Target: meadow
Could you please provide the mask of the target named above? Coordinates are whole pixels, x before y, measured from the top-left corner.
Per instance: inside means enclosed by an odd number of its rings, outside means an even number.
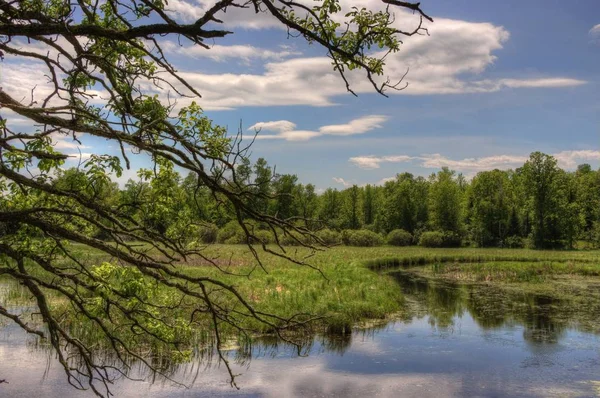
[[[259,311],[288,318],[298,314],[317,318],[301,332],[306,335],[323,334],[346,334],[356,327],[384,324],[390,320],[408,315],[401,287],[395,278],[395,271],[410,272],[427,278],[498,286],[515,291],[530,292],[566,298],[582,303],[600,299],[600,251],[548,251],[521,249],[485,249],[475,248],[437,249],[412,246],[408,247],[383,246],[370,248],[339,246],[315,252],[303,247],[287,247],[287,254],[304,259],[309,266],[296,264],[258,249],[263,267],[258,264],[246,245],[208,245],[205,251],[207,257],[214,258],[219,267],[197,260],[176,266],[189,275],[211,277],[233,286]],[[112,261],[104,253],[77,247],[77,257],[92,266]],[[269,333],[269,328],[250,318],[240,318],[241,326],[262,333]],[[169,296],[168,290],[163,289],[165,297]]]
[[[399,268],[428,277],[472,283],[484,283],[498,285],[513,289],[553,291],[557,293],[600,282],[600,251],[561,251],[518,249],[449,248],[440,249],[411,246],[407,247],[379,246],[370,248],[339,246],[312,253],[306,248],[287,247],[288,254],[304,259],[314,268],[298,265],[258,249],[264,269],[258,265],[245,245],[224,245],[217,244],[206,247],[207,257],[219,258],[219,267],[229,273],[224,273],[209,264],[196,261],[179,265],[185,272],[195,276],[211,276],[233,285],[260,311],[289,316],[300,313],[321,317],[313,326],[315,330],[343,333],[358,325],[397,316],[404,311],[402,291],[390,273]],[[97,253],[86,252],[92,262],[108,260]],[[564,289],[565,283],[572,289]]]

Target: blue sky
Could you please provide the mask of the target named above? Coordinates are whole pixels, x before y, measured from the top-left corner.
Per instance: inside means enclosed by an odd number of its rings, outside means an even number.
[[[556,155],[563,167],[572,169],[575,164],[586,162],[600,167],[600,2],[596,0],[572,2],[541,0],[516,1],[444,0],[423,0],[421,6],[436,21],[428,26],[430,37],[406,37],[404,47],[388,61],[387,75],[398,78],[410,65],[406,89],[387,98],[375,94],[362,75],[351,75],[350,80],[359,97],[346,93],[343,82],[332,73],[323,50],[287,36],[270,17],[243,10],[233,10],[219,16],[235,34],[213,44],[213,49],[181,47],[173,41],[164,45],[176,66],[204,97],[198,102],[216,123],[227,125],[234,133],[241,123],[249,137],[258,127],[262,129],[252,151],[252,158],[263,157],[280,172],[297,174],[301,182],[311,182],[321,189],[331,186],[341,188],[349,184],[377,183],[405,171],[425,176],[445,165],[468,175],[490,168],[513,168],[521,164],[530,152],[538,150]],[[194,20],[213,2],[209,0],[172,0],[168,3],[173,15],[182,20]],[[112,152],[102,140],[87,139],[82,152]],[[416,23],[414,15],[398,12],[396,22],[406,29]],[[354,4],[380,8],[379,0],[341,0],[345,8]],[[12,77],[17,81],[17,71],[11,71],[9,59],[3,71],[3,85]],[[133,168],[145,165],[140,157]]]

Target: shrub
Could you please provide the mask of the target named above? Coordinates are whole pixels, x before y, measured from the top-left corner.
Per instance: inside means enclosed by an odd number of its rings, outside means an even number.
[[[202,243],[209,244],[217,242],[219,231],[218,227],[215,224],[209,223],[200,226],[199,231],[199,238]]]
[[[402,229],[395,229],[390,232],[387,236],[387,244],[395,246],[408,246],[412,244],[413,240],[413,236],[408,232]]]
[[[600,221],[599,223],[598,221],[593,223],[592,234],[592,239],[591,239],[593,247],[597,249],[600,249]]]
[[[419,245],[425,247],[430,247],[434,248],[443,247],[444,241],[444,234],[439,231],[426,231],[421,234],[419,241]]]
[[[351,246],[368,247],[379,246],[383,244],[383,239],[380,234],[367,230],[344,230],[342,233],[342,241],[347,245]]]
[[[443,234],[443,247],[460,247],[462,243],[462,238],[460,234],[455,232],[445,231]]]
[[[426,231],[421,234],[419,241],[420,246],[436,248],[434,247],[460,247],[462,242],[461,236],[458,233],[449,231]]]
[[[262,243],[266,244],[269,244],[274,242],[274,238],[272,233],[270,231],[264,230],[255,230],[253,233],[258,240],[258,242],[252,242],[260,244]]]
[[[526,246],[526,242],[524,238],[517,236],[510,236],[504,239],[504,246],[508,248],[523,248]]]
[[[218,243],[233,244],[240,244],[246,242],[246,237],[244,232],[242,228],[237,221],[233,220],[224,225],[218,232],[217,237]]]
[[[331,229],[324,229],[317,232],[316,231],[316,236],[322,240],[325,245],[333,245],[340,244],[342,240],[339,232],[330,230]]]
[[[302,235],[294,232],[290,232],[286,233],[280,232],[278,235],[280,244],[284,246],[300,246],[302,242],[304,242],[307,240]],[[300,242],[297,241],[299,240]]]

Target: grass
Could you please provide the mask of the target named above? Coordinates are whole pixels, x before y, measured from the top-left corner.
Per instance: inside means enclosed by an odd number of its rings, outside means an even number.
[[[314,254],[307,261],[322,272],[309,267],[297,265],[267,253],[260,253],[265,269],[258,267],[248,248],[242,245],[214,245],[208,247],[205,254],[209,257],[221,258],[220,266],[230,272],[246,274],[253,270],[247,277],[224,274],[214,267],[197,261],[178,265],[180,270],[193,276],[211,277],[232,285],[259,311],[289,317],[299,314],[309,314],[320,318],[309,327],[296,332],[296,337],[308,342],[318,334],[329,339],[346,336],[354,327],[383,325],[390,319],[411,315],[409,305],[405,305],[402,289],[391,272],[399,268],[429,278],[491,284],[516,293],[530,293],[560,298],[570,308],[600,308],[600,251],[539,251],[520,249],[429,249],[418,247],[395,247],[387,246],[367,248],[340,246]],[[67,319],[70,327],[78,337],[93,342],[100,341],[102,337],[99,329],[90,326],[88,321],[76,317]],[[209,323],[199,320],[193,331],[183,328],[183,333],[191,333],[190,343],[196,347],[210,347],[213,340]],[[23,293],[23,289],[2,290],[4,283],[0,283],[0,303],[27,306],[29,295]],[[76,248],[78,256],[90,265],[112,260],[100,252],[82,247]],[[239,326],[258,331],[258,335],[268,335],[270,331],[267,326],[249,317],[239,317]],[[225,342],[233,347],[248,343],[235,337],[235,330],[231,328]],[[140,349],[150,349],[154,357],[161,358],[162,347],[148,346],[140,339]],[[59,312],[66,311],[68,304],[56,297],[50,302]],[[300,258],[311,254],[306,248],[289,248],[290,252]],[[159,295],[167,300],[174,299],[166,287],[161,286]],[[186,311],[177,307],[167,318],[178,319]],[[165,351],[167,357],[172,358],[173,351]],[[231,305],[232,301],[222,301],[223,306]],[[137,337],[128,336],[136,341]]]
[[[390,276],[377,273],[363,265],[362,261],[337,248],[316,254],[308,262],[320,269],[321,273],[309,267],[296,265],[270,254],[262,254],[261,258],[266,270],[255,268],[250,277],[246,278],[221,274],[218,270],[209,267],[183,266],[186,272],[194,276],[209,275],[232,284],[261,311],[286,316],[291,316],[298,313],[311,314],[323,317],[315,326],[319,329],[339,333],[348,332],[352,327],[366,320],[384,319],[403,309],[403,301],[400,288]],[[224,256],[234,264],[229,271],[243,274],[251,270],[256,265],[244,246],[218,245],[209,249],[214,253],[228,253]],[[307,250],[297,249],[297,256],[309,254]]]
[[[395,247],[387,246],[367,248],[341,246],[320,252],[309,258],[308,262],[321,270],[322,274],[312,268],[297,265],[267,253],[262,253],[261,257],[266,271],[257,266],[247,247],[240,245],[214,245],[207,248],[206,256],[224,259],[221,266],[231,272],[245,274],[254,269],[248,277],[228,275],[209,265],[198,263],[183,264],[178,267],[193,276],[209,276],[233,285],[260,311],[290,317],[295,314],[312,314],[322,318],[314,324],[312,331],[343,333],[362,323],[371,324],[373,320],[384,320],[403,311],[404,307],[401,289],[392,276],[380,271],[401,267],[428,277],[474,282],[482,282],[504,284],[537,283],[567,276],[578,276],[584,278],[597,278],[600,274],[600,251],[541,251],[522,249],[481,249],[469,248],[447,249],[433,249],[418,247]],[[78,256],[87,258],[88,262],[96,264],[109,260],[99,252],[82,249]],[[292,253],[301,258],[310,252],[304,248],[290,248]],[[248,324],[254,328],[261,328],[256,324]]]
[[[257,268],[249,279],[236,277],[220,276],[213,270],[215,276],[235,284],[261,310],[280,314],[309,313],[324,316],[321,325],[331,331],[343,331],[355,325],[375,319],[385,319],[404,310],[401,290],[393,279],[383,271],[401,267],[407,268],[426,276],[472,282],[481,282],[501,284],[533,284],[567,276],[576,276],[590,280],[600,276],[600,251],[542,251],[522,249],[485,249],[469,248],[447,249],[432,249],[417,247],[394,247],[388,246],[369,248],[339,246],[316,254],[308,262],[321,269],[325,277],[312,269],[295,265],[274,256],[263,254],[263,261],[268,273]],[[214,245],[208,251],[232,259],[232,270],[244,272],[254,265],[245,247],[238,245]],[[206,274],[207,267],[188,266],[185,271],[194,274]],[[309,253],[304,249],[293,249],[299,257]]]

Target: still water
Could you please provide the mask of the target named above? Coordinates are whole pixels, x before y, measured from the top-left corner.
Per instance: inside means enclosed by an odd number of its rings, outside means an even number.
[[[227,373],[223,367],[195,363],[179,367],[174,378],[186,381],[187,389],[168,381],[140,382],[117,380],[111,391],[118,397],[179,397],[230,396],[267,397],[327,397],[332,396],[355,397],[453,397],[468,396],[491,397],[505,396],[520,397],[581,397],[600,396],[600,322],[596,308],[577,308],[545,297],[508,293],[491,287],[432,282],[401,272],[394,274],[403,288],[410,311],[405,318],[373,330],[355,330],[349,338],[332,340],[316,337],[306,356],[298,356],[292,347],[256,343],[252,351],[252,360],[238,360],[234,367],[240,389],[236,390],[229,385]],[[0,378],[9,382],[0,384],[0,397],[79,397],[92,395],[75,390],[66,383],[64,374],[48,351],[37,349],[17,327],[0,327]],[[232,360],[237,354],[233,350],[230,354]]]

